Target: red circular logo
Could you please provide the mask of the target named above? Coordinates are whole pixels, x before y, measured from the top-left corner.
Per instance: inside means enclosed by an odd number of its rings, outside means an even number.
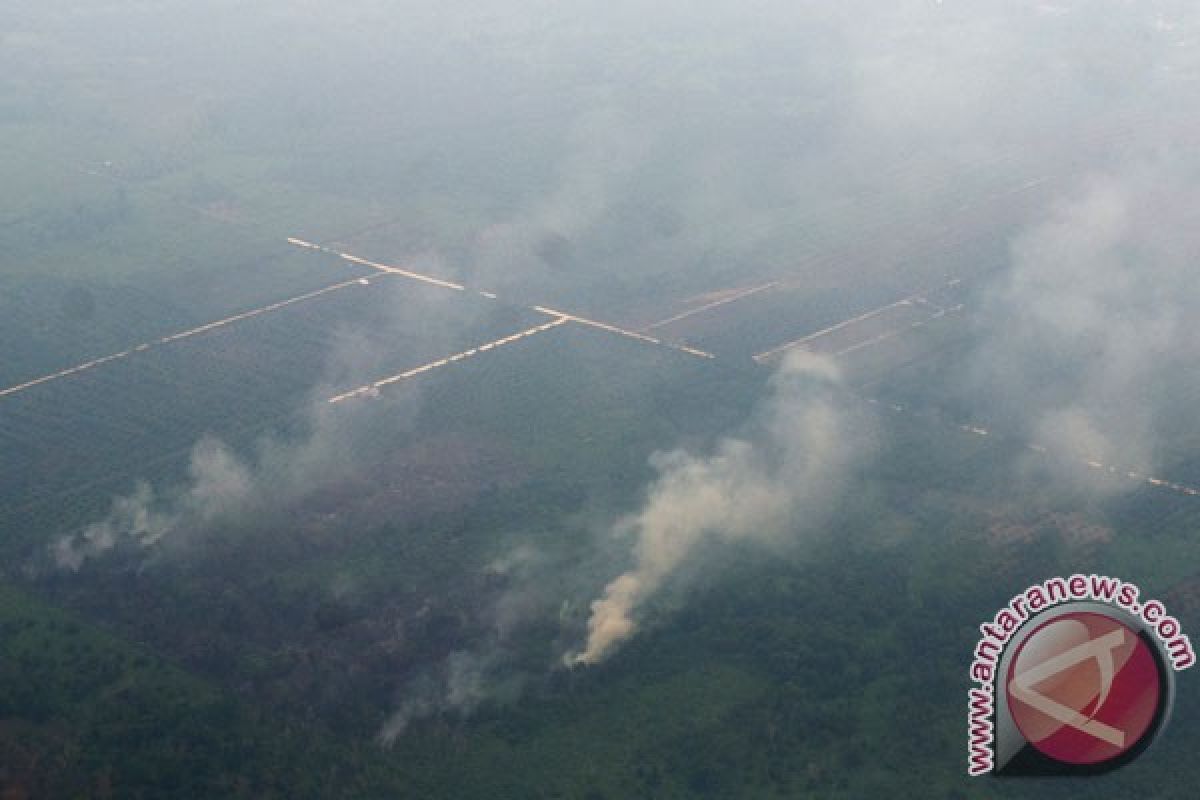
[[[1152,730],[1164,690],[1156,658],[1147,643],[1127,625],[1102,613],[1081,611],[1061,615],[1036,628],[1021,644],[1009,666],[1006,687],[1011,717],[1025,739],[1042,754],[1066,764],[1092,765],[1115,759],[1137,746]]]

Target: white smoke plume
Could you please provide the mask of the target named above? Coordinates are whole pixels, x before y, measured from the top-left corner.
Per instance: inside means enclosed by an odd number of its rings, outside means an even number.
[[[386,748],[404,735],[415,721],[442,715],[469,717],[483,704],[504,704],[517,700],[529,682],[545,672],[545,662],[527,654],[544,647],[545,622],[553,618],[560,593],[552,587],[564,580],[571,582],[574,577],[565,565],[553,562],[544,551],[522,542],[485,565],[480,572],[486,579],[504,585],[496,597],[472,609],[474,629],[467,643],[439,659],[432,659],[400,688],[397,709],[386,719],[375,737]],[[522,651],[529,659],[522,662]]]
[[[212,438],[203,438],[192,448],[186,483],[171,496],[161,498],[149,483],[140,480],[131,494],[114,498],[109,514],[102,520],[89,525],[80,533],[58,537],[51,548],[58,568],[78,571],[87,560],[110,550],[124,542],[150,548],[183,524],[209,523],[225,515],[234,515],[245,511],[255,492],[255,481],[249,468],[221,442]]]
[[[972,381],[985,413],[1026,427],[1030,438],[1066,455],[1146,470],[1169,468],[1172,447],[1180,444],[1181,414],[1178,398],[1194,396],[1194,371],[1185,367],[1200,338],[1190,323],[1200,311],[1200,292],[1194,279],[1194,255],[1200,242],[1192,217],[1200,194],[1179,171],[1183,162],[1173,157],[1169,163],[1131,168],[1114,175],[1092,177],[1013,245],[1011,267],[988,292],[982,325],[983,337]]]
[[[392,745],[415,720],[450,712],[465,716],[472,712],[493,693],[488,681],[488,673],[494,663],[491,658],[466,651],[457,651],[450,654],[434,672],[422,674],[405,688],[406,697],[398,708],[386,721],[377,735],[377,742],[386,747]]]
[[[745,437],[724,437],[709,454],[699,455],[679,450],[655,455],[651,460],[658,474],[640,511],[618,523],[616,533],[633,537],[633,566],[608,584],[602,596],[592,603],[586,643],[582,650],[566,655],[567,664],[591,664],[601,661],[638,630],[641,607],[686,560],[705,538],[772,542],[813,524],[831,509],[850,465],[861,455],[868,437],[835,396],[840,377],[831,362],[799,351],[786,360],[771,382],[771,391],[754,429]]]
[[[216,437],[204,436],[192,447],[185,476],[179,482],[156,487],[147,480],[139,480],[130,494],[114,497],[108,515],[78,531],[58,537],[49,549],[57,568],[77,572],[90,559],[129,544],[143,551],[158,550],[169,543],[184,544],[194,535],[200,535],[223,522],[238,525],[261,514],[277,510],[334,475],[354,475],[359,428],[368,415],[340,413],[323,402],[314,402],[308,409],[306,432],[290,438],[267,434],[259,438],[250,453],[241,456]],[[410,396],[380,408],[400,413],[393,416],[403,424],[405,408],[412,408],[415,399]]]

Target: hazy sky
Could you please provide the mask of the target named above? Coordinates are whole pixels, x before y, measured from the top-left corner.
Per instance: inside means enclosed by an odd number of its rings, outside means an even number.
[[[271,2],[257,3],[25,3],[0,9],[0,122],[56,131],[61,148],[170,186],[175,173],[220,184],[243,215],[272,229],[288,221],[320,226],[322,214],[280,200],[290,193],[361,211],[364,224],[408,212],[410,221],[362,238],[382,256],[415,259],[444,275],[538,299],[534,289],[587,302],[618,320],[631,296],[671,311],[679,297],[769,278],[899,292],[956,274],[972,279],[972,366],[946,390],[974,415],[1067,452],[1150,470],[1170,469],[1182,448],[1177,432],[1198,386],[1193,374],[1200,292],[1195,281],[1197,164],[1194,136],[1200,73],[1200,10],[1184,2],[887,1],[690,3],[602,2],[487,3]],[[839,379],[830,364],[797,361],[782,367],[747,427],[697,447],[656,454],[642,507],[616,510],[600,536],[625,548],[626,559],[592,603],[590,629],[563,655],[586,662],[601,661],[637,630],[644,601],[689,558],[699,540],[794,534],[836,505],[840,472],[873,456],[874,422],[851,419],[827,394]],[[330,463],[346,466],[346,454],[329,449],[319,415],[311,441],[268,444],[250,456],[208,439],[197,444],[184,486],[141,488],[116,500],[110,517],[59,541],[58,559],[72,570],[125,537],[144,545],[275,494],[291,498]],[[478,702],[477,685],[496,664],[490,639],[437,667],[432,686],[458,698],[404,705],[387,734],[421,713]],[[969,248],[891,257],[914,231],[960,217],[967,232],[1000,230],[1002,263],[976,258]],[[989,216],[990,200],[1029,184],[1039,190]],[[360,359],[349,347],[330,360]]]

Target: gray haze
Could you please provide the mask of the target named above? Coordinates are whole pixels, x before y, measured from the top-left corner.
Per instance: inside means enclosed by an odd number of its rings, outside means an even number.
[[[56,143],[61,157],[95,163],[110,159],[150,181],[177,168],[229,195],[237,213],[274,236],[340,237],[377,223],[383,227],[354,241],[372,254],[531,302],[565,303],[619,323],[643,320],[635,305],[674,311],[684,297],[774,279],[897,297],[955,274],[972,285],[973,366],[952,388],[971,415],[1062,452],[1147,470],[1171,469],[1182,446],[1173,432],[1190,411],[1199,313],[1196,143],[1174,133],[1200,109],[1200,12],[1188,3],[866,0],[832,3],[541,2],[487,3],[272,2],[99,4],[83,12],[61,1],[0,10],[0,83],[17,99],[2,112],[22,119],[71,120],[99,134]],[[685,565],[698,577],[718,567],[692,561],[702,541],[770,542],[811,532],[842,498],[845,472],[870,463],[875,427],[850,413],[836,367],[798,355],[779,366],[752,419],[716,440],[652,455],[654,474],[640,506],[613,510],[554,598],[530,588],[528,603],[479,611],[487,632],[405,682],[380,739],[392,742],[413,719],[450,710],[466,713],[513,681],[506,662],[511,621],[556,614],[564,601],[590,611],[563,661],[600,663],[641,629],[648,601]],[[113,501],[111,513],[54,544],[53,557],[67,571],[123,543],[153,550],[172,538],[303,496],[323,475],[356,468],[339,432],[353,408],[335,424],[316,410],[307,438],[265,442],[247,457],[208,437],[195,445],[186,481],[172,488],[145,482]],[[1003,263],[985,263],[968,249],[895,255],[912,234],[1035,181],[1039,191],[1007,213]],[[349,331],[329,359],[340,386],[378,362]],[[115,104],[89,95],[44,98],[47,85],[82,85],[89,74],[120,82],[128,92]],[[581,594],[596,550],[619,562],[599,595]],[[309,190],[346,202],[342,209],[305,203]],[[244,173],[209,155],[228,150],[249,165]],[[549,566],[517,571],[533,587]],[[1011,464],[1014,476],[1030,469],[1023,457]]]
[[[1198,194],[1192,176],[1197,165],[1175,157],[1145,161],[1113,173],[1099,171],[1073,187],[1045,216],[1013,241],[1011,268],[990,287],[980,324],[985,338],[975,357],[973,381],[981,390],[980,407],[1009,425],[1026,429],[1030,438],[1059,453],[1147,471],[1170,469],[1172,459],[1194,441],[1186,435],[1186,400],[1195,390],[1194,360],[1198,341],[1194,322],[1200,309],[1194,261],[1200,239],[1195,223]]]

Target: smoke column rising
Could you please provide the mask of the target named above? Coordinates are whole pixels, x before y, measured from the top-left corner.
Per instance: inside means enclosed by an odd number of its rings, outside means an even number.
[[[567,665],[599,663],[638,631],[640,609],[708,536],[727,541],[754,541],[769,544],[808,528],[834,506],[848,469],[867,447],[869,425],[861,425],[836,400],[841,377],[831,362],[801,351],[789,355],[771,381],[770,390],[747,434],[722,438],[708,455],[698,455],[680,450],[653,455],[652,463],[658,473],[641,510],[617,523],[614,533],[633,537],[632,567],[611,581],[592,606],[584,649],[564,657]]]

